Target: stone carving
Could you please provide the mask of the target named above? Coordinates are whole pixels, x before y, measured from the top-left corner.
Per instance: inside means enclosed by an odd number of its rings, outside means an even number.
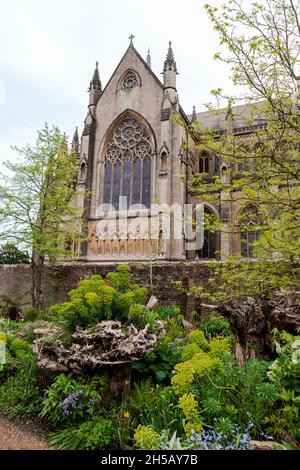
[[[122,88],[127,91],[129,91],[131,90],[138,85],[138,81],[136,75],[132,72],[130,72],[125,75],[125,76],[122,83]]]
[[[149,140],[149,136],[147,131],[138,121],[133,118],[126,118],[118,125],[108,145],[106,153],[106,160],[113,162],[120,160],[132,161],[137,157],[143,159],[146,157],[151,156],[152,150]]]

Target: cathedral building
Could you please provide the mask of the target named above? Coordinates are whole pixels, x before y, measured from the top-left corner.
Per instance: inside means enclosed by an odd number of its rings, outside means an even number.
[[[203,113],[187,115],[181,107],[177,90],[176,78],[178,73],[171,42],[163,66],[163,82],[152,72],[150,53],[145,61],[135,48],[132,35],[129,46],[107,84],[102,87],[97,63],[89,88],[89,105],[80,142],[77,129],[73,141],[73,149],[78,155],[78,170],[76,204],[80,210],[79,231],[84,235],[81,240],[73,244],[73,251],[79,258],[90,262],[135,260],[139,261],[154,260],[167,261],[220,259],[224,256],[237,252],[246,257],[252,257],[251,243],[256,235],[254,230],[231,235],[225,230],[221,234],[205,231],[202,243],[199,247],[185,221],[193,216],[193,207],[203,201],[197,201],[189,190],[192,172],[205,173],[209,176],[225,173],[226,163],[206,152],[201,153],[196,149],[197,143],[194,137],[175,121],[174,116],[178,116],[187,125],[194,121],[201,121],[204,127],[216,129],[221,133],[234,133],[242,146],[253,145],[252,138],[253,128],[263,125],[258,118],[249,125],[248,107],[239,106],[217,114]],[[232,204],[222,203],[223,198],[221,193],[218,207],[204,202],[204,211],[221,219],[225,227],[239,211],[249,211],[249,217],[256,209],[252,207],[236,207]],[[189,159],[193,165],[186,164]]]

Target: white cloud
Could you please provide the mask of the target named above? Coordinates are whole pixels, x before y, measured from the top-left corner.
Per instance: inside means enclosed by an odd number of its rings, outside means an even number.
[[[11,0],[1,5],[0,31],[0,51],[1,79],[6,80],[7,98],[6,106],[0,106],[0,142],[18,143],[20,135],[32,134],[46,120],[62,125],[64,130],[71,133],[75,125],[82,126],[87,102],[87,87],[93,71],[95,61],[99,60],[101,78],[104,86],[110,77],[130,42],[128,36],[132,33],[136,36],[134,40],[135,47],[145,57],[150,46],[154,73],[160,76],[169,40],[172,40],[179,72],[178,87],[181,104],[187,113],[191,112],[193,104],[199,111],[210,98],[210,89],[229,86],[228,74],[222,65],[215,62],[212,57],[219,48],[217,36],[208,20],[201,1],[193,0],[186,2],[179,0],[87,0],[53,0],[49,2],[37,0]],[[18,106],[12,103],[16,93],[19,101]],[[28,82],[36,87],[36,92],[28,86]]]

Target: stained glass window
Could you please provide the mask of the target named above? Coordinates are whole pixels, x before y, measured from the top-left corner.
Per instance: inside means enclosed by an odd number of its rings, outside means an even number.
[[[142,204],[147,207],[151,206],[150,205],[150,201],[151,183],[151,160],[149,157],[144,160],[143,165],[143,187],[142,200]]]
[[[203,153],[200,157],[199,162],[199,172],[200,174],[205,173],[209,174],[209,157],[207,153]]]
[[[215,259],[216,257],[217,245],[217,236],[216,232],[212,232],[206,229],[204,231],[204,241],[203,248],[197,252],[200,259]],[[204,209],[204,216],[206,215],[205,214],[211,216],[213,215],[211,211],[205,207]]]
[[[118,123],[106,148],[105,154],[103,203],[110,203],[114,206],[115,210],[119,210],[119,199],[120,195],[127,197],[127,206],[135,204],[143,204],[147,207],[150,207],[151,199],[151,182],[152,160],[153,150],[149,133],[145,127],[138,121],[131,117],[127,117]],[[112,165],[113,167],[113,176],[112,173]]]
[[[120,185],[121,181],[120,182],[121,164],[120,162],[116,162],[114,166],[113,177],[113,183],[112,200],[112,204],[115,208],[117,211],[119,207]]]
[[[260,233],[257,227],[259,223],[259,216],[256,208],[249,205],[243,212],[241,216],[241,222],[240,220],[241,228],[240,238],[241,242],[241,256],[248,258],[255,258],[254,245],[257,240],[260,236]]]
[[[129,208],[131,201],[130,202],[131,182],[132,164],[129,160],[124,163],[123,170],[123,188],[122,195],[127,198],[127,209]]]
[[[137,158],[134,162],[133,167],[133,187],[132,200],[132,204],[138,204],[142,201],[140,201],[141,197],[141,160]]]
[[[111,163],[107,162],[105,165],[104,176],[104,190],[103,203],[105,204],[109,204],[111,201],[111,188],[112,184],[111,180],[112,174],[112,167]]]

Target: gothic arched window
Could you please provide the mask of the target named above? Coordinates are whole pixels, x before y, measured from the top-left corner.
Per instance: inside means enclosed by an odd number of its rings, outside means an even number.
[[[254,250],[254,243],[259,239],[260,233],[257,227],[259,220],[258,210],[253,206],[249,206],[242,211],[240,219],[240,225],[241,229],[240,234],[241,252],[241,256],[247,258],[254,258],[255,255]]]
[[[208,175],[209,171],[209,156],[207,152],[203,152],[200,157],[199,160],[199,172],[200,174],[207,173]]]
[[[105,155],[103,192],[103,203],[112,205],[115,210],[119,210],[119,196],[127,197],[127,208],[133,205],[138,205],[142,204],[149,209],[151,201],[151,182],[152,160],[153,149],[151,143],[151,139],[148,131],[139,121],[132,117],[127,116],[120,122],[116,126],[106,148]]]
[[[237,150],[238,170],[241,173],[246,172],[250,170],[250,150],[248,146],[242,145]]]
[[[211,231],[207,229],[204,229],[204,241],[203,248],[197,252],[199,259],[215,259],[217,256],[217,233]],[[204,209],[204,228],[207,223],[205,220],[205,218],[213,218],[215,217],[212,211],[205,207]]]

